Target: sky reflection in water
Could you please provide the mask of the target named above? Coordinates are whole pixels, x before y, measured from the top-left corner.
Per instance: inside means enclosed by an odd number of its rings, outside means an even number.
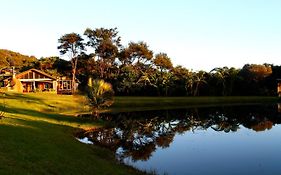
[[[134,113],[124,113],[103,117],[110,121],[110,126],[102,130],[96,130],[87,134],[90,140],[97,144],[104,146],[116,152],[117,158],[125,163],[133,166],[139,169],[150,171],[151,170],[155,171],[159,174],[192,174],[196,175],[207,174],[214,174],[218,175],[231,174],[280,174],[281,172],[281,135],[281,127],[277,124],[281,123],[281,116],[277,109],[277,105],[268,105],[266,106],[242,106],[207,108],[191,109],[172,111],[157,111]]]

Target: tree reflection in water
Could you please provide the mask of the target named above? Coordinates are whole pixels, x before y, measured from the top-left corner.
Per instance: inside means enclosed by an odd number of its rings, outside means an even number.
[[[80,135],[79,137],[88,137],[93,143],[110,149],[116,153],[119,160],[129,157],[134,161],[139,160],[148,160],[157,147],[166,148],[170,146],[176,134],[183,134],[188,131],[192,132],[196,132],[196,130],[203,130],[212,129],[219,132],[225,132],[225,133],[238,131],[241,126],[257,131],[262,131],[271,129],[273,125],[281,123],[281,119],[280,115],[277,111],[276,105],[271,105],[267,106],[242,106],[207,108],[190,109],[171,111],[157,111],[111,114],[106,114],[100,115],[101,119],[107,120],[108,126],[104,128],[88,131]]]

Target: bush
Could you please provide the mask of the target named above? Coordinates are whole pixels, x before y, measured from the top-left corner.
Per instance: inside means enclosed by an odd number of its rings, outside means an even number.
[[[88,82],[87,95],[89,102],[92,107],[92,111],[93,115],[97,116],[99,112],[98,113],[99,109],[108,107],[112,105],[114,101],[113,96],[114,96],[114,92],[111,84],[106,82],[103,80],[93,80],[90,78]]]

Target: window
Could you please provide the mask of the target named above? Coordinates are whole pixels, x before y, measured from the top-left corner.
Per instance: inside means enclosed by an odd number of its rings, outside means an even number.
[[[68,83],[67,82],[63,82],[63,89],[68,89]]]

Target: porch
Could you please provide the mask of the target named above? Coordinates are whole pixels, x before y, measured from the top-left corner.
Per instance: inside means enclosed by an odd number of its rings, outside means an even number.
[[[39,80],[41,81],[37,80],[31,80],[27,81],[21,81],[23,88],[23,92],[27,92],[25,93],[32,92],[39,92],[48,91],[52,91],[54,90],[55,92],[56,82],[54,81],[45,81]]]

